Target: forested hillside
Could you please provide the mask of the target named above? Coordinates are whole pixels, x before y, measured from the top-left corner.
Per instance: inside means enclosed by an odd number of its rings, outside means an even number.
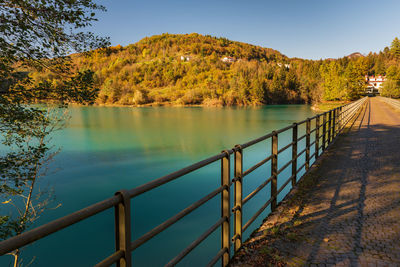
[[[86,54],[71,55],[73,66],[81,71],[88,70],[94,71],[96,84],[100,90],[97,100],[98,103],[136,105],[155,103],[222,105],[251,105],[281,103],[307,103],[325,100],[350,100],[358,98],[364,91],[365,86],[364,75],[388,74],[390,87],[385,91],[395,91],[400,83],[400,70],[399,66],[400,44],[394,39],[391,49],[386,48],[378,54],[370,54],[365,57],[358,53],[336,60],[331,59],[317,61],[298,59],[291,59],[272,49],[194,33],[185,35],[165,34],[150,37],[125,47],[119,46],[96,50]],[[31,77],[37,82],[42,81],[56,82],[57,78],[48,73],[31,73]]]

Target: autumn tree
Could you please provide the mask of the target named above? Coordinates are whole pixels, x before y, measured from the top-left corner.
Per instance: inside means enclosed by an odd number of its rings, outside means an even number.
[[[363,58],[358,58],[357,60],[349,62],[344,72],[344,88],[345,92],[344,96],[343,96],[345,100],[355,100],[359,98],[365,91],[365,79],[364,77],[367,72],[367,61]]]
[[[342,99],[345,94],[344,91],[344,87],[343,68],[340,64],[335,61],[331,61],[321,65],[320,70],[322,80],[323,96],[324,100],[330,101],[333,100],[338,100]]]

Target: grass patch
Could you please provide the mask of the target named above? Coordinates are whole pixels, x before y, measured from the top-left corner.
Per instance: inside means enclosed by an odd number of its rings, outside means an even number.
[[[343,101],[330,101],[328,102],[324,102],[318,103],[313,105],[312,108],[317,111],[327,111],[332,109],[343,105],[349,102]]]

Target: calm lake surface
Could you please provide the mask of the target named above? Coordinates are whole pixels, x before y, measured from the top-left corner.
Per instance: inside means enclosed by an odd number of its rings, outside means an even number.
[[[252,108],[153,107],[139,108],[117,107],[76,107],[70,108],[71,119],[66,129],[57,133],[53,139],[53,143],[62,149],[51,166],[55,171],[42,181],[41,188],[52,187],[55,192],[55,200],[52,205],[61,204],[60,208],[47,210],[35,225],[39,225],[70,213],[111,196],[120,189],[130,189],[218,153],[222,150],[231,148],[236,144],[241,144],[316,114],[306,105],[280,105]],[[27,247],[23,253],[25,264],[35,256],[32,266],[92,266],[114,252],[114,219],[113,208],[43,239]],[[132,239],[139,237],[146,232],[220,186],[220,161],[133,199],[132,200]],[[219,219],[220,213],[220,197],[218,196],[133,252],[133,265],[138,266],[163,266]],[[220,248],[220,232],[217,230],[181,262],[180,266],[203,266],[211,260]],[[265,141],[244,150],[244,168],[247,169],[270,154],[270,141]],[[270,176],[270,165],[266,164],[245,178],[243,192],[245,196]],[[244,223],[262,206],[269,197],[269,185],[244,206]],[[258,226],[269,211],[268,207],[245,233],[245,239]],[[291,142],[291,131],[279,135],[279,148]],[[291,148],[277,158],[280,167],[290,159]],[[278,188],[290,175],[290,167],[278,177]],[[11,260],[11,256],[3,256],[0,260],[0,266],[6,266]],[[278,196],[281,200],[290,189],[290,185]],[[299,135],[305,131],[301,126]],[[230,163],[233,167],[233,154]],[[303,149],[300,143],[299,151]]]

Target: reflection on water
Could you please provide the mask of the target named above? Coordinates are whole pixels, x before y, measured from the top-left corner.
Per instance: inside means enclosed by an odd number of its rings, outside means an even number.
[[[292,106],[281,106],[250,108],[211,108],[189,107],[159,107],[137,108],[95,107],[71,108],[72,119],[68,129],[64,131],[60,140],[63,139],[61,143],[69,150],[80,150],[83,145],[86,150],[105,151],[111,151],[138,148],[147,154],[151,154],[155,150],[161,153],[179,152],[195,156],[216,152],[225,147],[230,147],[237,143],[242,143],[265,133],[270,130],[303,118],[311,113],[307,106],[296,105]]]
[[[56,146],[62,146],[62,151],[52,165],[60,171],[46,178],[43,184],[54,186],[58,203],[63,205],[55,210],[48,210],[38,222],[40,224],[59,217],[111,196],[118,190],[132,188],[232,147],[236,144],[245,142],[313,115],[309,107],[304,105],[283,105],[253,108],[155,107],[141,108],[105,107],[71,107],[71,119],[66,129],[56,134],[53,139]],[[34,266],[86,266],[94,264],[111,254],[114,248],[113,226],[113,211],[110,210],[46,238],[28,247],[25,252],[27,260],[36,254],[37,258],[33,263]],[[219,186],[220,181],[218,161],[211,165],[132,200],[133,238],[136,238]],[[133,255],[134,264],[138,266],[159,266],[166,263],[209,227],[218,219],[220,198],[216,197],[204,206],[195,211],[186,218],[140,248]],[[207,241],[191,253],[181,264],[185,266],[202,266],[208,262],[218,250],[220,234],[217,230]],[[268,163],[248,176],[244,184],[244,194],[248,194],[271,175]],[[266,157],[269,152],[267,141],[245,150],[244,155],[244,163],[246,168]],[[269,197],[268,187],[247,203],[244,212],[244,221],[248,220]],[[279,137],[280,147],[291,139],[291,135],[285,134]],[[291,153],[290,149],[278,159],[281,167]],[[247,231],[245,237],[258,225],[268,210]],[[8,260],[4,256],[0,261],[0,265]],[[281,174],[289,175],[290,169]],[[285,179],[279,177],[279,185]]]

